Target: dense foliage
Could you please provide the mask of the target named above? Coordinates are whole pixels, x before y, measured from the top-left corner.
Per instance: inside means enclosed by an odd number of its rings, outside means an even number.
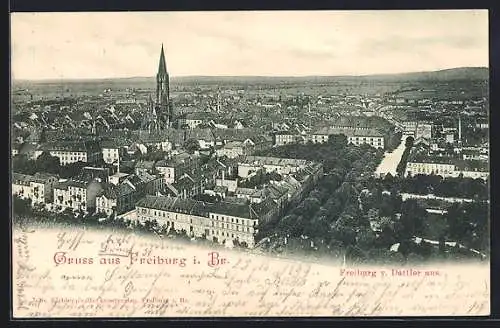
[[[479,178],[478,179],[459,177],[452,177],[444,178],[438,175],[425,175],[419,174],[414,176],[408,177],[397,182],[401,187],[401,192],[420,194],[433,194],[440,197],[454,197],[481,200],[485,200],[489,199],[489,182]]]
[[[345,256],[351,261],[365,262],[370,261],[411,262],[431,259],[437,260],[449,257],[472,257],[469,247],[487,251],[487,227],[488,217],[484,205],[466,204],[458,206],[465,211],[460,219],[470,223],[456,226],[450,215],[456,212],[452,208],[445,219],[430,215],[423,204],[413,199],[403,201],[400,195],[402,181],[389,175],[382,179],[375,179],[372,175],[383,154],[368,146],[357,147],[349,145],[341,138],[333,138],[326,144],[288,145],[265,151],[264,155],[281,157],[298,158],[321,161],[325,168],[325,175],[311,192],[296,206],[292,206],[280,220],[260,227],[257,236],[258,241],[273,236],[264,246],[274,250],[288,252],[301,251]],[[466,246],[465,250],[451,247],[444,240],[455,240]],[[441,224],[444,220],[444,224],[436,235],[436,223]],[[474,232],[469,237],[465,231]],[[397,246],[395,250],[389,251],[393,245]],[[406,185],[413,185],[411,179]],[[434,246],[430,241],[433,237]],[[412,146],[410,140],[408,148]]]

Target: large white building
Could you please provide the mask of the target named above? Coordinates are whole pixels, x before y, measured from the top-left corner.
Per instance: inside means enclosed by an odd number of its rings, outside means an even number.
[[[41,155],[44,151],[49,152],[51,156],[58,157],[61,165],[65,165],[77,162],[93,163],[97,161],[102,157],[102,153],[100,148],[95,144],[90,143],[74,142],[55,142],[53,143],[45,144],[39,149],[35,151],[35,158]]]
[[[379,131],[375,129],[365,128],[354,129],[350,128],[324,127],[312,133],[309,137],[310,141],[314,143],[326,143],[331,135],[344,135],[348,138],[348,143],[355,145],[367,144],[375,148],[383,149],[385,146],[384,135]]]
[[[27,175],[15,173],[12,173],[12,194],[24,199],[30,199],[33,204],[44,204],[51,203],[53,198],[53,186],[58,180],[55,175],[37,173],[34,175]]]
[[[268,172],[276,172],[280,174],[290,174],[298,171],[306,167],[311,162],[301,159],[297,159],[279,158],[273,157],[251,156],[247,156],[240,159],[238,163],[238,176],[242,178],[247,178],[252,174],[262,169]]]
[[[489,176],[489,171],[486,163],[479,161],[473,161],[456,159],[452,160],[440,159],[431,160],[413,159],[408,162],[405,171],[406,176],[410,175],[414,176],[419,174],[428,175],[439,175],[444,178],[451,177],[459,177],[487,179]],[[471,163],[475,163],[477,167],[472,167]]]
[[[147,196],[139,201],[136,206],[137,212],[137,217],[140,222],[151,221],[156,220],[160,225],[164,225],[168,228],[178,231],[184,230],[189,236],[203,237],[209,240],[220,243],[237,240],[241,243],[244,242],[251,248],[255,243],[254,238],[259,222],[266,221],[270,219],[268,214],[274,205],[272,201],[259,204],[231,203],[222,202],[213,204],[209,204],[189,199],[183,199],[175,197],[161,197]]]
[[[406,121],[402,122],[404,133],[413,135],[415,139],[420,138],[432,139],[432,125],[430,122],[422,121]]]
[[[283,145],[296,143],[300,141],[300,135],[295,134],[290,132],[279,132],[274,135],[274,144],[277,146],[281,146]]]
[[[55,208],[78,210],[86,212],[89,211],[94,211],[96,206],[96,197],[103,189],[102,184],[97,181],[90,181],[92,182],[73,180],[69,180],[61,182],[54,185],[54,201],[53,203]]]
[[[442,163],[418,162],[408,162],[406,168],[405,175],[419,175],[417,174],[432,175],[430,174],[440,175],[444,177],[449,177],[453,176],[453,172],[455,171],[455,165],[452,164]]]

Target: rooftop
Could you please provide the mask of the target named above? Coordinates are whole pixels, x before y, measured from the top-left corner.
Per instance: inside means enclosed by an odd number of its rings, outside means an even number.
[[[290,165],[297,166],[307,165],[308,161],[303,159],[294,159],[274,157],[256,156],[246,156],[238,160],[240,164],[244,164],[265,165],[288,166]]]
[[[252,204],[227,202],[207,203],[190,199],[183,199],[178,197],[160,196],[147,196],[137,203],[137,207],[142,207],[194,215],[208,217],[210,213],[217,215],[225,215],[250,219],[258,219],[260,215],[266,213],[272,208],[270,202],[263,202],[267,204]]]

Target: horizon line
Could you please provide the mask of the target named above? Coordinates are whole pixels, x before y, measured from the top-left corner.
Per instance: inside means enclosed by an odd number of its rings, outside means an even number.
[[[439,72],[458,69],[489,69],[489,66],[458,66],[460,67],[455,67],[432,70],[409,71],[389,73],[373,73],[354,75],[356,74],[330,75],[313,74],[309,75],[182,75],[170,76],[170,78],[303,78],[326,77],[335,77],[339,78],[346,77],[359,77],[382,76],[400,75],[420,73],[428,73]],[[31,79],[27,78],[17,79],[11,77],[11,82],[40,82],[63,81],[86,81],[132,79],[154,79],[154,75],[149,76],[134,76],[112,77],[69,78],[41,78]]]

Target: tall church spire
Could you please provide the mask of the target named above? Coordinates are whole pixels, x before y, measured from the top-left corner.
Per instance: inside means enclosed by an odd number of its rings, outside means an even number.
[[[159,66],[157,75],[163,77],[168,75],[166,66],[166,62],[164,52],[164,48],[162,43],[160,57],[159,62]]]
[[[156,94],[155,96],[156,110],[159,117],[160,125],[163,127],[169,127],[172,119],[172,110],[170,105],[169,88],[169,76],[167,70],[163,44],[162,43],[157,76],[156,74]]]

